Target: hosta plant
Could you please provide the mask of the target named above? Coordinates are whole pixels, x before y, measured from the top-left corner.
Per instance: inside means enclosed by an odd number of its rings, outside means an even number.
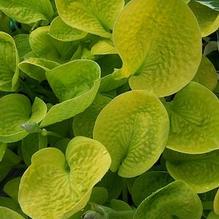
[[[219,60],[218,44],[219,40],[219,0],[19,0],[0,0],[0,219],[219,219],[219,86],[218,82]]]

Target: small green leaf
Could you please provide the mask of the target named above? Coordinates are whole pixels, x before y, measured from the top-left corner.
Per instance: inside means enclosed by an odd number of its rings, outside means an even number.
[[[5,152],[7,148],[7,144],[3,143],[0,143],[0,162],[1,162],[5,154]]]
[[[41,20],[50,20],[52,17],[54,12],[53,11],[52,4],[51,6],[50,0],[18,0],[20,1],[14,0],[10,0],[4,1],[6,0],[0,0],[0,10],[4,12],[5,14],[22,23],[30,24]]]
[[[104,204],[107,202],[108,198],[108,192],[106,188],[102,187],[94,187],[92,191],[91,196],[89,202],[94,203],[101,204],[99,205]]]
[[[93,130],[95,123],[97,117],[100,112],[111,100],[111,98],[105,96],[99,95],[97,95],[94,101],[90,107],[80,114],[76,115],[73,121],[73,127],[74,135],[77,136],[82,136],[91,137],[92,139],[93,134]]]
[[[117,54],[117,52],[114,46],[113,45],[112,41],[108,40],[101,40],[99,41],[95,44],[92,46],[91,51],[92,55],[102,55]]]
[[[208,219],[219,219],[219,215],[217,215],[213,212],[210,212],[210,213],[207,218]]]
[[[89,60],[76,60],[64,64],[57,67],[52,70],[46,72],[46,76],[49,83],[52,89],[57,97],[61,103],[52,106],[45,118],[42,122],[40,126],[47,126],[70,118],[82,112],[87,108],[88,108],[93,101],[96,95],[99,88],[100,80],[100,69],[98,65],[94,62]]]
[[[118,73],[118,78],[126,77],[130,77],[129,84],[132,89],[145,89],[154,92],[158,97],[167,96],[178,91],[191,81],[197,71],[201,58],[201,36],[198,24],[193,14],[187,5],[182,0],[134,0],[129,3],[121,13],[115,25],[113,34],[114,44],[123,62],[123,67]]]
[[[14,200],[17,201],[18,199],[18,192],[20,180],[20,177],[16,177],[18,178],[13,178],[13,179],[9,181],[5,184],[3,189],[5,193],[9,196]]]
[[[15,42],[18,52],[20,59],[24,58],[25,55],[31,51],[30,45],[29,42],[29,34],[19,34],[15,36],[15,39],[14,37]]]
[[[46,80],[45,72],[48,70],[52,69],[58,66],[59,64],[56,62],[52,61],[42,58],[29,58],[19,63],[18,67],[26,74],[30,77],[41,82],[41,81]]]
[[[169,122],[167,113],[164,107],[157,97],[144,91],[130,91],[116,97],[101,111],[97,118],[94,129],[94,139],[98,140],[105,145],[111,155],[112,159],[111,171],[115,172],[118,171],[118,174],[123,177],[133,177],[141,174],[152,167],[155,162],[156,162],[163,151],[167,140],[169,128]]]
[[[195,82],[191,82],[190,84],[183,89],[178,93],[177,93],[172,102],[168,103],[167,108],[169,112],[170,120],[171,124],[169,137],[167,147],[173,150],[178,151],[184,153],[196,154],[209,152],[215,150],[219,148],[219,106],[219,102],[217,97],[208,89],[202,85]]]
[[[212,9],[204,5],[197,2],[197,1],[191,0],[193,1],[190,1],[189,5],[197,19],[201,30],[202,36],[203,37],[207,36],[216,31],[219,27],[219,11],[215,11]]]
[[[115,21],[118,15],[122,9],[124,5],[124,0],[109,0],[111,1],[105,0],[70,0],[67,2],[63,0],[56,0],[56,5],[59,15],[64,22],[70,26],[77,29],[90,33],[104,37],[109,38],[111,37],[110,30],[112,30]]]
[[[31,108],[31,104],[29,100],[26,96],[19,94],[9,94],[0,98],[0,122],[1,120],[0,127],[0,141],[6,143],[19,141],[29,134],[21,127],[21,126],[26,123],[37,123],[41,121],[45,116],[47,110],[46,105],[43,101],[36,97],[32,107]]]
[[[153,193],[157,190],[160,189],[168,184],[173,180],[169,175],[167,172],[155,171],[150,171],[143,174],[137,178],[134,182],[132,189],[132,199],[134,202],[137,207],[142,201]]]
[[[184,181],[191,186],[192,189],[198,193],[203,193],[209,191],[218,187],[219,185],[219,164],[218,162],[219,150],[200,155],[192,155],[179,153],[171,151],[164,156],[167,161],[166,163],[167,169],[171,176],[175,179]]]
[[[202,59],[201,63],[197,72],[193,80],[203,85],[209,89],[213,91],[216,87],[218,81],[217,78],[217,74],[216,70],[214,66],[211,62],[207,57],[203,56]]]
[[[54,38],[61,41],[73,41],[80,40],[86,37],[87,35],[87,33],[71,27],[64,23],[60,17],[56,17],[52,22],[50,25],[49,32],[50,35]]]
[[[30,217],[43,219],[54,218],[67,218],[85,207],[89,199],[93,186],[102,178],[109,168],[111,160],[107,151],[101,143],[91,139],[83,137],[75,137],[68,145],[66,152],[66,158],[60,150],[53,148],[48,148],[40,150],[33,155],[31,165],[22,176],[19,191],[19,202],[24,212]]]
[[[219,4],[218,0],[195,0],[198,2],[201,4],[202,4],[208,7],[217,11],[219,11]]]
[[[8,208],[4,207],[1,207],[0,205],[0,211],[1,219],[23,219],[25,218],[16,212]]]
[[[138,208],[134,216],[134,219],[164,219],[182,218],[183,219],[200,219],[202,215],[202,206],[201,202],[199,198],[188,185],[180,181],[176,181],[166,186],[154,193],[143,201]]]
[[[214,211],[218,216],[219,218],[219,190],[218,190],[215,197],[214,202]]]
[[[0,60],[1,64],[0,73],[0,91],[13,91],[17,89],[18,85],[19,71],[17,67],[17,65],[19,61],[18,53],[16,47],[14,39],[9,35],[7,33],[1,32],[0,33]]]

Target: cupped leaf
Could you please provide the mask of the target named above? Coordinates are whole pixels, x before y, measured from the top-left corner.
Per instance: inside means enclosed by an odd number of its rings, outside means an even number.
[[[217,97],[208,89],[202,85],[195,82],[191,82],[191,83],[179,92],[177,93],[172,102],[168,103],[167,108],[169,113],[171,125],[170,126],[170,132],[167,147],[173,150],[178,151],[184,153],[196,154],[209,152],[218,149],[219,143],[219,134],[218,136],[219,128],[219,102]]]
[[[191,1],[190,1],[189,5],[195,15],[197,19],[201,30],[202,36],[203,37],[207,36],[216,31],[219,27],[219,11],[216,11],[208,7],[193,0]]]
[[[59,16],[55,18],[50,25],[49,32],[50,35],[54,38],[61,41],[74,41],[82,39],[86,37],[87,35],[87,33],[71,27],[64,23],[60,17]]]
[[[43,58],[57,62],[69,60],[73,54],[75,49],[75,44],[71,42],[65,42],[59,41],[55,39],[49,35],[49,26],[43,26],[45,27],[40,27],[31,32],[29,40],[30,40],[30,45],[33,52],[36,57]]]
[[[26,123],[37,123],[41,121],[45,116],[47,109],[46,105],[41,99],[37,98],[35,100],[32,107],[31,108],[31,104],[29,100],[26,96],[19,94],[11,94],[1,97],[0,99],[0,122],[1,120],[0,127],[0,141],[6,143],[19,141],[29,134],[25,131],[21,126]]]
[[[91,51],[92,55],[102,55],[117,54],[117,52],[114,46],[113,47],[113,43],[109,40],[101,40],[99,41],[95,44],[92,46]]]
[[[217,82],[217,74],[216,70],[214,66],[211,62],[207,57],[203,56],[202,59],[201,63],[197,72],[193,80],[203,85],[208,88],[208,89],[213,90],[216,88]]]
[[[201,202],[199,198],[188,185],[180,181],[176,181],[166,186],[154,193],[143,201],[138,208],[134,216],[134,219],[168,219],[172,218],[191,219],[200,219],[202,215],[202,206]]]
[[[187,5],[183,1],[175,0],[136,0],[130,2],[121,13],[121,14],[115,25],[113,38],[115,46],[123,61],[123,66],[120,72],[118,72],[118,77],[130,77],[129,82],[132,89],[145,89],[153,92],[159,96],[167,96],[178,91],[192,80],[198,68],[201,58],[201,36],[198,24],[193,14]]]
[[[196,0],[196,2],[200,2],[199,3],[204,5],[208,7],[217,11],[219,11],[219,4],[218,0]]]
[[[15,43],[18,51],[19,57],[22,58],[28,53],[32,51],[31,50],[29,42],[29,34],[19,34],[17,35],[16,35],[14,39],[15,39]]]
[[[41,20],[49,20],[52,18],[53,14],[53,9],[50,0],[18,0],[20,1],[14,0],[10,0],[4,1],[6,0],[0,0],[0,10],[4,12],[5,14],[22,23],[30,24]]]
[[[3,189],[5,193],[9,196],[14,200],[17,201],[18,199],[18,192],[20,180],[20,177],[16,177],[18,178],[13,178],[13,179],[9,181],[5,184]]]
[[[164,107],[157,97],[144,91],[130,91],[116,97],[101,111],[97,118],[94,129],[94,139],[98,140],[105,145],[112,157],[112,161],[111,170],[114,172],[118,171],[118,174],[123,177],[133,177],[141,174],[150,168],[156,162],[163,151],[167,140],[169,128],[169,122],[167,113]]]
[[[4,207],[1,207],[0,205],[0,211],[1,219],[23,219],[25,218],[16,212],[8,208]]]
[[[19,63],[18,67],[26,74],[30,77],[41,82],[41,81],[46,80],[45,72],[48,70],[52,69],[58,66],[59,64],[56,62],[42,58],[29,58]]]
[[[53,218],[62,219],[67,218],[82,209],[87,204],[93,187],[104,175],[107,171],[110,165],[111,159],[105,147],[100,143],[91,139],[83,137],[75,137],[68,145],[66,152],[66,157],[60,150],[53,148],[49,148],[43,149],[34,154],[32,158],[32,164],[26,171],[22,177],[19,189],[19,202],[24,212],[29,216],[33,218],[39,218],[44,219]]]
[[[112,1],[104,0],[70,0],[67,2],[63,0],[56,0],[56,5],[59,15],[64,22],[70,26],[77,29],[90,33],[104,37],[109,38],[111,37],[110,30],[112,30],[115,21],[118,15],[122,9],[124,5],[124,0],[110,0]]]
[[[89,60],[76,60],[64,64],[57,67],[51,70],[46,72],[46,76],[49,83],[52,89],[57,97],[61,103],[52,106],[45,118],[42,122],[41,126],[47,126],[70,118],[82,112],[87,108],[88,108],[93,101],[96,95],[99,88],[100,80],[100,69],[98,65],[94,62]]]
[[[134,202],[136,206],[137,206],[146,198],[159,189],[160,189],[168,184],[173,180],[169,175],[167,172],[155,171],[150,171],[140,176],[135,180],[131,190],[132,192],[132,199]]]
[[[105,204],[107,202],[108,198],[108,192],[106,188],[102,187],[94,187],[92,191],[91,196],[89,202],[94,203],[101,204]]]
[[[219,218],[219,190],[218,190],[215,197],[214,202],[214,211],[218,216]]]
[[[173,178],[178,180],[182,180],[191,186],[192,189],[198,193],[203,193],[219,187],[219,161],[218,163],[219,150],[208,153],[199,155],[192,155],[179,153],[169,151],[165,156],[166,161],[167,159],[166,166],[168,171]]]
[[[75,117],[73,121],[73,127],[74,135],[77,136],[82,136],[91,137],[92,139],[93,134],[93,130],[95,123],[97,117],[100,112],[111,100],[111,98],[105,96],[99,95],[97,95],[92,105],[83,112]]]
[[[0,70],[0,91],[13,91],[17,89],[18,83],[19,71],[17,67],[17,65],[19,61],[18,53],[16,47],[14,39],[9,35],[7,33],[1,32],[0,33],[0,61],[1,65]]]

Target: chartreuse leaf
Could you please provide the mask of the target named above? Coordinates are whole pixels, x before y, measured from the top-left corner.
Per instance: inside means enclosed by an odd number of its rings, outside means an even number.
[[[134,0],[129,3],[122,12],[115,25],[113,37],[115,46],[123,61],[123,66],[120,72],[118,72],[118,77],[130,77],[129,84],[132,89],[145,89],[153,92],[158,96],[166,96],[175,93],[191,81],[197,71],[201,58],[201,36],[198,24],[193,14],[186,4],[182,1],[176,0]]]
[[[30,77],[41,82],[41,81],[46,80],[45,72],[48,70],[52,69],[58,66],[59,64],[56,62],[42,58],[29,58],[19,63],[18,67],[26,74]]]
[[[191,82],[191,83],[179,92],[177,93],[172,102],[168,103],[167,108],[169,112],[170,120],[171,124],[169,137],[167,147],[173,150],[185,153],[196,154],[209,152],[218,149],[219,143],[219,111],[216,109],[219,109],[219,102],[216,96],[208,89],[202,85],[195,82]]]
[[[202,215],[202,206],[201,202],[199,198],[188,185],[180,181],[176,181],[166,186],[154,193],[143,201],[138,208],[134,216],[134,219],[171,219],[175,218],[186,219],[200,219]]]
[[[16,201],[18,200],[18,192],[20,180],[20,177],[16,177],[18,178],[13,178],[13,179],[9,181],[5,184],[3,189],[6,194]]]
[[[219,218],[219,190],[218,190],[215,197],[214,202],[214,211],[218,216]]]
[[[168,184],[173,180],[169,175],[167,172],[155,171],[149,171],[142,175],[137,178],[134,182],[132,189],[132,199],[137,207],[145,198],[146,198],[154,192],[159,189],[160,189]]]
[[[17,66],[17,65],[19,61],[18,53],[16,47],[14,39],[11,36],[6,33],[0,31],[0,61],[1,65],[0,72],[0,91],[13,91],[17,89],[19,73]]]
[[[68,145],[65,156],[61,151],[55,148],[48,148],[40,150],[33,155],[31,165],[22,176],[19,191],[19,202],[24,213],[33,218],[48,219],[52,218],[61,219],[67,218],[82,209],[87,204],[93,187],[104,175],[107,171],[111,162],[110,156],[104,146],[100,143],[91,139],[83,137],[75,137]]]
[[[7,144],[3,143],[0,143],[0,162],[1,162],[4,156],[5,152],[7,148]]]
[[[0,205],[0,211],[1,219],[23,219],[25,218],[16,212],[8,208],[4,207],[1,207]]]
[[[60,17],[59,16],[55,18],[50,25],[49,32],[50,35],[54,38],[61,41],[74,41],[82,39],[86,37],[87,35],[87,33],[71,27],[64,23]]]
[[[23,58],[26,54],[30,52],[31,50],[29,42],[29,34],[19,34],[15,36],[15,42],[18,52],[20,58]]]
[[[191,1],[190,1],[189,5],[195,15],[197,19],[201,30],[202,36],[203,37],[207,36],[216,31],[219,27],[219,12],[212,9],[193,0]]]
[[[96,139],[105,145],[109,152],[112,158],[112,164],[110,169],[114,172],[118,171],[118,174],[123,177],[133,177],[141,174],[153,166],[163,151],[167,140],[169,128],[169,122],[167,112],[157,97],[144,91],[130,91],[116,97],[101,111],[97,118],[94,129],[94,139]]]
[[[210,8],[215,9],[213,10],[219,11],[219,4],[218,0],[195,0],[198,2],[209,7]]]
[[[4,12],[7,15],[22,23],[26,23],[29,24],[42,20],[50,20],[53,15],[53,9],[51,4],[49,0],[30,0],[32,1],[26,0],[22,0],[16,1],[18,0],[10,0],[4,1],[6,0],[0,0],[0,10]]]
[[[92,139],[93,134],[93,130],[95,123],[97,117],[100,112],[112,99],[108,97],[101,95],[97,95],[92,105],[83,112],[75,117],[73,121],[73,127],[74,135],[77,136],[82,136],[91,137]]]
[[[43,58],[58,62],[61,61],[65,61],[69,59],[70,59],[73,54],[75,49],[75,45],[71,42],[65,42],[59,41],[55,39],[49,35],[49,26],[44,26],[38,28],[31,32],[29,40],[30,40],[30,45],[33,52],[36,57]]]
[[[208,219],[219,219],[219,215],[217,215],[213,212],[210,212],[210,213],[207,218]]]
[[[73,117],[78,114],[84,111],[93,101],[99,88],[100,80],[100,69],[98,65],[94,62],[90,60],[76,60],[64,64],[57,67],[51,70],[46,72],[46,76],[49,83],[57,98],[62,102],[51,107],[44,120],[42,121],[41,126],[47,126],[64,120]]]
[[[0,98],[0,119],[1,123],[0,124],[0,141],[6,143],[19,141],[29,134],[20,126],[26,123],[37,123],[41,121],[45,116],[47,109],[46,104],[40,99],[36,97],[32,107],[30,102],[28,98],[25,96],[21,94],[10,94]]]
[[[56,5],[59,15],[64,22],[70,26],[77,29],[90,33],[104,37],[109,38],[111,37],[110,30],[112,30],[115,21],[118,15],[122,9],[124,5],[124,0],[110,0],[112,1],[104,0],[70,0],[67,2],[64,0],[56,0]]]
[[[207,57],[203,56],[202,59],[201,63],[197,72],[193,80],[203,85],[209,89],[212,90],[214,90],[217,84],[217,74],[216,70],[214,66],[211,62]]]
[[[110,40],[101,40],[99,41],[95,44],[92,46],[91,51],[92,55],[104,55],[113,54],[117,54],[117,52],[115,48]]]
[[[208,153],[199,155],[194,155],[184,154],[176,152],[170,151],[165,155],[165,159],[167,160],[166,165],[168,171],[172,177],[178,180],[183,180],[192,187],[195,191],[199,193],[203,193],[209,191],[218,187],[219,185],[219,161],[218,163],[219,150]]]

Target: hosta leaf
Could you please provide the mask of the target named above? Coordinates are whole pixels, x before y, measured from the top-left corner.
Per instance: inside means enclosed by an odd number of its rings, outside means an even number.
[[[19,57],[22,58],[28,53],[31,51],[30,45],[29,42],[29,34],[19,34],[17,35],[16,35],[14,39],[15,39],[15,43],[18,51]]]
[[[112,199],[110,202],[109,208],[110,207],[115,210],[120,211],[125,211],[132,210],[132,207],[129,206],[129,204],[123,201],[118,199],[119,200],[115,199]]]
[[[55,39],[49,35],[49,26],[43,26],[45,27],[40,27],[30,33],[30,45],[34,55],[40,58],[43,58],[58,62],[60,61],[64,61],[70,59],[73,54],[75,49],[75,45],[71,42],[65,42],[59,41]]]
[[[142,175],[137,178],[134,182],[132,189],[132,199],[137,207],[142,201],[153,193],[157,190],[160,189],[168,184],[173,180],[169,175],[167,172],[155,171],[149,171]]]
[[[104,0],[70,0],[67,2],[63,0],[56,0],[56,4],[59,15],[64,22],[70,26],[77,29],[90,33],[104,37],[108,38],[111,36],[110,31],[113,27],[115,21],[118,15],[122,9],[124,5],[124,0],[110,0],[112,1]]]
[[[7,148],[7,144],[3,143],[0,143],[0,162],[1,162],[4,156],[5,152]]]
[[[40,20],[50,20],[53,15],[53,9],[51,4],[49,0],[30,0],[32,1],[26,0],[18,0],[20,1],[14,0],[10,0],[4,1],[6,0],[0,0],[0,10],[4,12],[7,15],[22,23],[25,23],[30,24],[36,22]]]
[[[218,0],[195,0],[198,2],[209,7],[210,8],[215,9],[213,10],[219,11],[219,4]]]
[[[216,96],[209,90],[203,86],[195,82],[191,82],[191,83],[179,92],[175,96],[173,101],[168,104],[169,113],[171,125],[170,128],[170,132],[168,142],[168,148],[181,152],[186,153],[196,154],[200,153],[204,153],[218,149],[219,143],[219,138],[218,134],[219,130],[219,111],[216,109],[219,109],[219,102]]]
[[[1,65],[0,72],[0,91],[12,91],[16,90],[18,81],[19,73],[17,66],[17,65],[19,61],[18,53],[16,47],[14,39],[9,35],[7,33],[1,32],[0,33],[0,61]]]
[[[52,106],[45,118],[42,122],[41,126],[47,126],[70,118],[84,111],[93,101],[99,88],[100,80],[100,69],[98,65],[94,62],[89,60],[76,60],[64,64],[57,67],[52,70],[46,72],[46,76],[49,83],[51,87],[61,103]]]
[[[197,72],[193,80],[203,85],[209,89],[212,90],[214,90],[217,84],[217,74],[216,70],[214,66],[211,62],[207,57],[203,56],[202,59],[201,63]]]
[[[219,190],[218,190],[215,197],[214,202],[214,211],[218,216],[219,218]]]
[[[158,98],[144,91],[131,91],[116,97],[101,111],[97,118],[94,129],[94,139],[98,140],[105,145],[112,157],[112,161],[111,170],[114,172],[118,171],[118,174],[123,177],[133,177],[141,174],[150,168],[156,162],[163,151],[167,140],[169,126],[169,122],[166,110],[161,103]]]
[[[198,24],[194,16],[189,8],[183,1],[175,0],[136,0],[130,2],[121,13],[121,14],[115,25],[113,38],[115,46],[123,61],[123,66],[120,72],[118,72],[118,77],[130,77],[129,82],[132,89],[144,89],[155,92],[159,96],[166,96],[174,93],[179,90],[191,81],[197,71],[201,58],[201,36]]]
[[[213,212],[210,212],[210,213],[207,218],[208,219],[219,219],[219,215],[217,215]]]
[[[42,58],[29,58],[19,63],[18,67],[26,74],[30,77],[36,80],[41,81],[46,80],[45,72],[48,70],[52,69],[58,66],[59,64],[56,62],[52,61]]]
[[[96,119],[101,110],[111,101],[111,98],[105,96],[99,95],[97,95],[92,105],[83,112],[75,117],[73,121],[73,127],[74,135],[77,136],[82,136],[91,137],[92,139],[93,134],[93,130]]]
[[[215,11],[212,9],[193,0],[189,3],[189,5],[195,15],[197,19],[201,30],[202,36],[203,37],[207,36],[216,31],[219,27],[219,11]]]
[[[202,207],[201,202],[199,198],[192,190],[189,186],[182,182],[176,181],[159,190],[144,200],[138,208],[135,215],[134,214],[134,219],[168,219],[172,218],[193,219],[200,219],[202,214]]]
[[[104,55],[113,54],[117,54],[117,52],[115,48],[110,40],[102,40],[98,41],[96,44],[95,43],[91,49],[91,53],[94,55]]]
[[[203,193],[211,190],[219,186],[219,161],[218,163],[219,150],[200,155],[191,155],[174,152],[170,155],[166,155],[165,158],[167,161],[166,165],[169,173],[173,178],[184,181],[190,185],[195,191],[199,193]]]
[[[22,177],[19,190],[19,202],[24,212],[30,217],[44,219],[53,218],[62,219],[67,218],[82,209],[86,205],[91,193],[93,187],[104,175],[108,169],[111,161],[108,153],[102,144],[94,140],[83,137],[75,137],[68,145],[65,157],[62,152],[54,148],[49,148],[43,149],[34,154],[32,158],[32,164],[26,171]]]
[[[22,124],[27,123],[37,123],[41,121],[45,116],[47,109],[47,108],[44,102],[38,98],[36,98],[34,102],[32,108],[29,100],[26,96],[19,94],[10,94],[0,98],[0,122],[1,120],[0,127],[0,141],[8,143],[9,142],[13,142],[18,141],[24,138],[24,137],[29,134],[21,127]]]
[[[71,27],[64,23],[60,17],[56,17],[52,22],[49,29],[49,34],[54,38],[61,41],[74,41],[82,39],[86,37],[87,35],[87,33]]]
[[[1,219],[23,219],[25,218],[16,212],[8,208],[4,207],[1,207],[0,205],[0,211]]]
[[[20,177],[16,177],[18,178],[13,178],[13,179],[9,181],[5,184],[3,189],[6,194],[16,201],[18,200],[18,192],[20,180]]]
[[[92,192],[89,202],[94,203],[101,204],[105,204],[107,202],[108,198],[108,192],[106,188],[102,187],[94,187],[92,191]]]

